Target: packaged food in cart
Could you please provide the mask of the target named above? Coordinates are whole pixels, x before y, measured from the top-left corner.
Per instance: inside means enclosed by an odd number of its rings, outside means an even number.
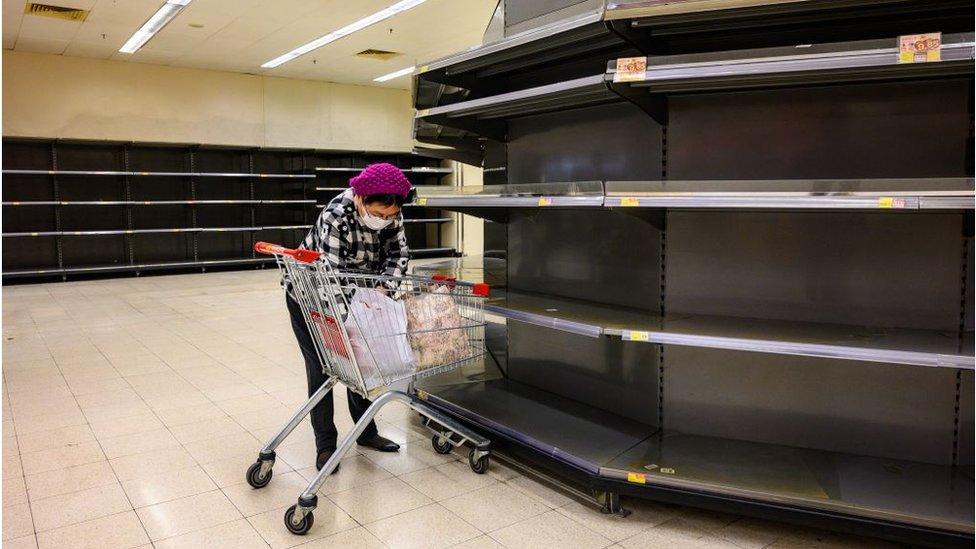
[[[417,371],[422,371],[436,366],[458,362],[473,357],[475,352],[465,329],[459,306],[446,285],[440,285],[433,288],[431,292],[411,294],[405,300],[405,305],[410,345],[413,350]]]

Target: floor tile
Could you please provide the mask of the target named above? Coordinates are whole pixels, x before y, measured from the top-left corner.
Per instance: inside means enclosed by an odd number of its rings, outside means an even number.
[[[121,377],[110,377],[82,378],[71,378],[67,380],[68,387],[76,397],[96,393],[119,390],[129,387],[129,384]],[[114,368],[110,368],[110,372],[114,374]]]
[[[146,412],[130,417],[93,421],[88,424],[97,439],[103,439],[145,432],[160,429],[164,426],[154,414],[150,412]]]
[[[19,505],[27,503],[28,499],[24,477],[13,477],[2,480],[2,503],[3,507],[11,505]]]
[[[22,537],[8,540],[4,540],[2,545],[4,549],[36,549],[37,545],[36,536],[32,534]]]
[[[149,431],[106,438],[100,438],[99,442],[107,458],[112,459],[137,454],[160,450],[181,445],[166,427]]]
[[[582,525],[554,511],[545,513],[493,532],[489,535],[494,539],[506,547],[513,548],[530,547],[544,549],[548,548],[559,549],[566,547],[572,547],[580,549],[599,549],[612,545],[612,541],[588,529]]]
[[[613,541],[618,542],[636,535],[646,530],[669,520],[675,516],[675,510],[670,507],[641,500],[629,499],[624,501],[624,507],[631,513],[626,517],[620,517],[603,513],[596,505],[574,501],[557,509],[558,512]]]
[[[177,426],[173,426],[169,428],[173,435],[179,442],[184,444],[236,434],[245,432],[244,429],[228,416],[214,419],[205,419],[201,421]]]
[[[84,490],[63,495],[31,501],[31,509],[34,517],[35,527],[38,533],[123,512],[132,509],[120,485],[114,484]]]
[[[198,548],[217,549],[267,549],[268,545],[244,518],[212,527],[154,542],[155,549],[194,549]]]
[[[497,481],[487,474],[477,474],[472,471],[466,462],[455,461],[403,475],[399,478],[435,501],[441,501],[450,498],[495,484]]]
[[[737,547],[731,543],[713,536],[707,531],[680,518],[674,518],[620,542],[621,546],[628,549],[647,549],[663,547],[687,549],[698,547],[720,549],[733,549]]]
[[[262,489],[255,489],[245,482],[222,488],[223,492],[244,516],[248,517],[282,507],[286,507],[296,503],[298,498],[308,485],[308,481],[296,472],[292,471],[273,475],[270,483]]]
[[[245,432],[197,441],[185,444],[184,448],[200,463],[205,463],[232,456],[256,454],[263,444],[252,435]]]
[[[46,532],[42,532],[37,535],[37,542],[39,549],[90,549],[115,548],[122,549],[138,547],[148,543],[149,539],[138,518],[132,510],[122,513],[108,516],[60,528]]]
[[[376,465],[361,455],[348,455],[340,461],[340,471],[330,476],[317,493],[326,495],[339,492],[393,477],[390,473]],[[319,471],[313,466],[298,471],[307,481],[311,481]]]
[[[436,454],[429,443],[423,443],[417,442],[401,445],[399,452],[380,452],[369,449],[363,449],[363,453],[373,462],[397,476],[405,474],[459,459],[457,455],[452,454],[446,455]]]
[[[2,462],[2,474],[4,479],[11,478],[22,477],[24,473],[20,456],[4,456]]]
[[[70,409],[23,419],[15,419],[14,424],[17,435],[32,434],[61,428],[71,426],[86,424],[87,420],[84,414],[78,409]]]
[[[180,447],[175,447],[164,450],[132,455],[114,459],[109,461],[119,480],[123,482],[129,480],[154,476],[177,470],[189,468],[198,464],[187,451]]]
[[[516,523],[549,511],[548,507],[502,483],[498,483],[485,488],[442,501],[442,505],[466,521],[484,532],[490,532]]]
[[[303,536],[297,536],[288,532],[283,523],[284,513],[288,507],[284,507],[249,517],[248,520],[270,546],[275,549],[287,548],[309,543],[358,526],[357,522],[342,510],[325,498],[319,498],[318,507],[313,511],[314,518],[312,528]]]
[[[505,547],[487,535],[482,535],[482,536],[466,541],[454,546],[452,549],[503,549]]]
[[[107,461],[100,461],[91,463],[25,476],[26,485],[31,501],[58,495],[71,493],[98,487],[112,485],[118,482],[112,469]]]
[[[217,401],[216,405],[230,415],[241,414],[249,412],[279,408],[283,407],[278,401],[258,388],[261,393],[223,400]]]
[[[207,403],[184,407],[171,408],[163,410],[156,410],[155,414],[167,427],[173,427],[210,420],[227,417],[227,415],[213,403],[207,402]]]
[[[254,449],[250,454],[243,453],[238,455],[202,464],[202,467],[215,483],[222,488],[243,482],[248,468],[257,460],[258,449]],[[273,475],[282,475],[293,470],[286,462],[277,459],[273,468]]]
[[[83,411],[93,408],[103,407],[109,405],[118,405],[136,402],[141,402],[142,398],[130,387],[126,387],[121,389],[92,393],[75,397],[79,405]]]
[[[433,504],[367,524],[366,528],[388,547],[400,549],[435,549],[452,546],[481,535],[480,531],[438,504]]]
[[[188,468],[175,470],[155,475],[124,481],[122,486],[133,506],[139,508],[216,490],[217,487],[200,466],[194,466]]]
[[[220,491],[209,492],[138,509],[137,512],[151,540],[155,541],[211,527],[239,519],[241,515],[232,504]]]
[[[41,432],[19,435],[17,441],[21,453],[27,453],[90,442],[94,441],[95,437],[88,425],[80,424]]]
[[[730,542],[744,549],[761,549],[786,536],[794,529],[782,524],[756,519],[744,518],[736,521],[715,532],[715,536]]]
[[[6,540],[24,537],[34,534],[34,527],[31,515],[31,510],[28,504],[15,504],[17,505],[3,506],[2,515],[2,536],[4,541],[3,546],[7,545]]]
[[[238,383],[207,389],[202,392],[209,398],[216,403],[222,401],[243,397],[264,394],[264,391],[250,383]]]
[[[507,480],[506,484],[516,490],[529,496],[543,504],[553,508],[557,508],[568,504],[574,501],[571,497],[553,487],[551,487],[540,481],[524,476],[520,476],[513,479]],[[492,467],[496,466],[493,462]]]
[[[359,527],[341,532],[298,546],[301,549],[384,549],[386,546],[367,530],[362,527]]]
[[[431,503],[433,501],[399,479],[391,478],[337,493],[327,496],[331,500],[361,524],[373,522],[391,516],[409,511]]]
[[[55,448],[22,454],[22,462],[25,475],[31,475],[43,472],[75,466],[98,461],[102,461],[106,459],[98,443],[94,442],[86,442],[74,445]]]
[[[83,412],[88,421],[92,423],[129,418],[135,416],[147,414],[152,411],[146,403],[139,400],[84,408]]]

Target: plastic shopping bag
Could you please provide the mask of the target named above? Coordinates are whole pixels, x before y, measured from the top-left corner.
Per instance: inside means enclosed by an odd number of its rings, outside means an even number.
[[[349,313],[345,324],[352,349],[360,368],[367,391],[411,375],[414,370],[414,359],[412,350],[407,338],[407,322],[403,304],[377,291],[368,289],[359,289],[352,298],[349,307]]]
[[[431,292],[412,296],[405,303],[408,329],[410,334],[409,341],[415,357],[417,371],[454,363],[472,357],[473,350],[466,333],[463,320],[456,302],[451,295],[447,287],[439,286]]]

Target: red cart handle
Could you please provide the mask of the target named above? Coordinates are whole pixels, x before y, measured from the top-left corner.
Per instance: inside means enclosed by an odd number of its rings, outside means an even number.
[[[490,293],[490,285],[485,283],[476,283],[471,285],[473,295],[481,297],[488,297]],[[431,275],[431,280],[442,282],[447,282],[450,286],[458,280],[456,278],[438,274]]]
[[[306,263],[311,263],[319,259],[322,254],[314,250],[300,249],[294,249],[286,248],[280,245],[263,242],[257,242],[254,247],[256,252],[268,255],[287,255],[292,257],[299,261]]]

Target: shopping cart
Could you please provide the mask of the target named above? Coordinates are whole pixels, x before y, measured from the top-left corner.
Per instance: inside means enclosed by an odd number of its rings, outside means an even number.
[[[257,252],[274,256],[292,295],[301,307],[327,380],[260,451],[257,460],[247,471],[246,479],[253,488],[263,488],[271,481],[276,449],[284,440],[338,382],[373,402],[297,500],[284,514],[285,525],[292,534],[303,535],[312,527],[318,490],[379,410],[391,401],[400,401],[420,414],[424,425],[433,432],[432,445],[436,452],[446,454],[468,441],[472,447],[467,459],[474,473],[484,474],[489,468],[489,441],[429,406],[412,386],[416,379],[450,371],[484,358],[486,354],[484,332],[484,301],[488,293],[487,285],[466,283],[443,277],[387,276],[336,270],[315,251],[296,249],[261,242],[254,245]],[[393,314],[364,323],[360,304],[378,291],[403,303],[404,317],[421,318],[433,308],[448,309],[450,322],[445,323],[443,314],[438,325],[409,329],[405,319]],[[424,344],[432,342],[431,337],[438,343],[448,340],[457,343],[445,352],[425,354]],[[421,358],[411,355],[415,349]]]

